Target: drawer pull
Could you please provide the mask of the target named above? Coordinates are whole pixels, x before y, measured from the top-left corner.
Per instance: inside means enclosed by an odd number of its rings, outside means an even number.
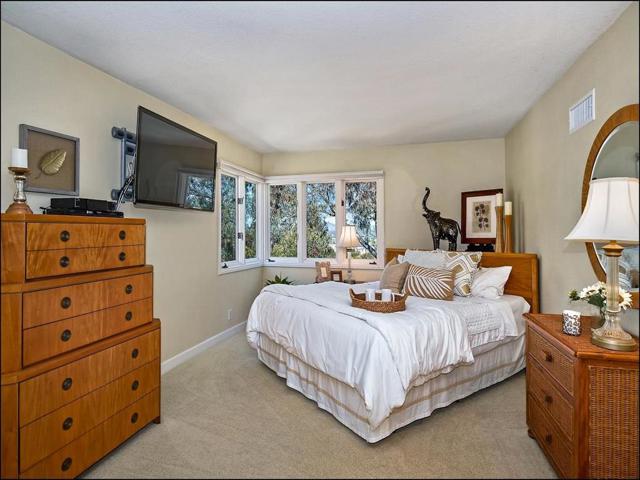
[[[544,438],[544,439],[547,444],[551,444],[553,439],[553,438],[551,434],[547,434]]]
[[[70,263],[70,261],[68,257],[66,256],[64,256],[60,258],[59,263],[61,267],[66,268]]]
[[[68,471],[70,468],[72,464],[72,459],[69,457],[68,457],[62,462],[61,466],[61,470],[64,471]]]
[[[60,338],[63,342],[67,342],[71,337],[72,336],[72,332],[70,330],[66,329],[62,332]]]
[[[133,359],[137,358],[139,354],[139,350],[136,348],[135,347],[132,351],[131,356]]]
[[[132,414],[131,419],[131,423],[134,424],[138,421],[138,413],[136,412]]]
[[[118,257],[120,261],[124,261],[126,258],[126,253],[124,252],[120,252],[119,256]]]
[[[138,380],[134,380],[132,383],[131,388],[134,392],[135,391],[139,388],[139,382]]]
[[[547,404],[551,404],[553,401],[553,397],[545,394],[544,399],[544,400]]]
[[[61,301],[61,307],[64,309],[68,309],[71,305],[71,299],[68,297],[64,297]]]
[[[544,358],[546,362],[553,362],[553,357],[551,353],[544,351],[541,352],[544,354]]]
[[[70,238],[70,234],[68,231],[64,230],[60,233],[60,240],[63,242],[67,242]]]
[[[67,377],[69,378],[65,378],[65,379],[62,383],[62,388],[64,391],[68,391],[71,387],[73,382],[72,379],[72,378]]]
[[[133,291],[133,286],[131,284],[127,284],[125,288],[125,293],[127,294],[131,294]]]
[[[118,235],[120,240],[125,240],[126,236],[126,232],[123,230],[121,230]]]
[[[125,315],[125,319],[126,321],[130,321],[132,319],[133,315],[131,311],[127,311]]]
[[[73,423],[73,421],[72,417],[67,417],[64,421],[62,425],[63,430],[67,431],[68,430],[72,427]]]

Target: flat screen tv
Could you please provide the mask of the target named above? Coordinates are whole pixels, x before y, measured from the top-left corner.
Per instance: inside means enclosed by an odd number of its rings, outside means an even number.
[[[217,143],[210,139],[149,110],[143,107],[138,107],[134,203],[212,211],[214,210],[214,195],[216,172]]]

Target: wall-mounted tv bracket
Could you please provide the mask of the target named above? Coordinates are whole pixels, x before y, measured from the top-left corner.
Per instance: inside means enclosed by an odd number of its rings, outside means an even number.
[[[113,126],[111,130],[111,134],[113,138],[120,140],[120,179],[121,189],[112,189],[111,194],[112,200],[116,201],[120,204],[126,201],[133,201],[134,197],[134,192],[133,183],[135,176],[135,163],[136,141],[137,139],[136,134],[123,127],[117,127]]]

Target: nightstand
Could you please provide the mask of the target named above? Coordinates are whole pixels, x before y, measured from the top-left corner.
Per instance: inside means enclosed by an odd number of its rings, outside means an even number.
[[[527,422],[530,437],[536,439],[559,476],[585,478],[638,478],[638,352],[620,352],[601,348],[591,343],[590,317],[583,318],[583,332],[579,337],[562,334],[562,315],[526,314],[527,322]]]

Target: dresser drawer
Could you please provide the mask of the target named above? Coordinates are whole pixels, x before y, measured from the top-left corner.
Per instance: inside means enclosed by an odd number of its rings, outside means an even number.
[[[158,387],[160,379],[160,367],[159,360],[157,359],[51,413],[21,428],[20,433],[20,453],[21,471],[25,470],[55,451],[67,444]]]
[[[21,478],[74,478],[135,433],[160,415],[159,394],[159,389],[155,389],[150,393],[62,448],[21,474]]]
[[[528,389],[528,394],[535,398],[543,410],[552,418],[567,437],[569,439],[573,439],[573,406],[546,376],[535,360],[529,358],[527,363]]]
[[[77,273],[143,265],[145,260],[145,248],[143,244],[133,246],[107,247],[30,251],[26,253],[26,278],[30,279],[63,275]]]
[[[574,364],[574,359],[562,352],[539,334],[534,328],[528,328],[527,342],[528,354],[532,357],[563,387],[571,394],[573,394],[574,388],[574,374],[573,370]]]
[[[152,298],[125,304],[32,328],[23,331],[23,365],[26,366],[68,351],[100,340],[116,334],[139,326],[152,321]]]
[[[142,274],[117,278],[26,293],[23,296],[23,328],[29,328],[119,305],[151,297],[153,292],[152,273]]]
[[[145,225],[84,224],[56,223],[27,223],[26,251],[50,250],[74,248],[83,248],[134,245],[141,245],[145,243]]]
[[[540,406],[530,394],[527,398],[527,422],[529,426],[542,448],[553,461],[563,477],[574,477],[573,457],[570,443],[549,417],[545,414]]]
[[[21,383],[19,389],[19,402],[20,424],[22,426],[63,406],[133,370],[159,357],[160,351],[160,331],[153,331],[130,340],[50,371]]]

